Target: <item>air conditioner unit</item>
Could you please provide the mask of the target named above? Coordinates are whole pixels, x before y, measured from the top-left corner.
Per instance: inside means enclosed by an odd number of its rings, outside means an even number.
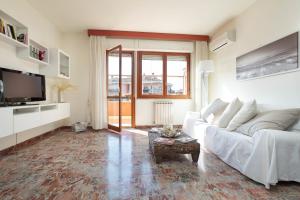
[[[226,32],[212,40],[209,44],[209,50],[213,52],[217,52],[224,48],[225,47],[229,46],[231,44],[236,41],[236,34],[235,30],[230,31]]]

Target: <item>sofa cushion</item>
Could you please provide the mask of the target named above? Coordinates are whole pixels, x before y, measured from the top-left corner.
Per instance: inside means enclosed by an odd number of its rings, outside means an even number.
[[[300,110],[300,109],[288,109],[286,110],[276,110],[258,114],[255,118],[244,124],[237,129],[238,130],[236,131],[249,136],[253,136],[255,132],[260,130],[263,129],[286,130],[294,123],[295,123],[299,116]]]
[[[236,98],[228,105],[218,121],[216,125],[221,128],[225,128],[227,127],[229,123],[236,114],[240,109],[242,106],[242,102],[237,98]]]
[[[246,103],[245,103],[239,111],[233,118],[230,122],[226,129],[229,131],[233,131],[235,130],[243,124],[255,117],[257,113],[257,107],[256,102],[254,99],[253,101]]]
[[[225,102],[218,98],[216,99],[207,106],[201,111],[201,118],[206,122],[207,122],[209,117],[212,115],[218,115],[218,113],[223,112],[226,107],[229,104]]]
[[[300,132],[300,116],[298,116],[298,119],[291,127],[290,126],[288,130],[294,132]]]

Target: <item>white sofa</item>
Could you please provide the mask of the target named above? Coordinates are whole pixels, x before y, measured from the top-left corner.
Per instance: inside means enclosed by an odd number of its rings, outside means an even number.
[[[271,185],[275,185],[279,181],[293,181],[300,182],[300,132],[269,130],[266,129],[258,131],[251,137],[235,132],[231,132],[226,130],[204,122],[200,118],[200,113],[193,112],[189,112],[186,116],[183,128],[183,131],[195,138],[197,138],[202,148],[204,148],[216,155],[226,163],[239,171],[251,179],[263,184],[269,189]],[[300,130],[300,121],[292,128]]]

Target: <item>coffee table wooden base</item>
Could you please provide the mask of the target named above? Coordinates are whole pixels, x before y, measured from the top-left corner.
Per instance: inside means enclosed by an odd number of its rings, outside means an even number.
[[[197,164],[200,152],[200,145],[198,142],[184,143],[176,142],[172,145],[167,145],[159,143],[155,143],[154,140],[159,137],[160,137],[159,133],[151,132],[148,133],[149,141],[149,146],[151,151],[154,156],[156,163],[160,163],[161,162],[163,157],[172,154],[191,154],[193,162]]]

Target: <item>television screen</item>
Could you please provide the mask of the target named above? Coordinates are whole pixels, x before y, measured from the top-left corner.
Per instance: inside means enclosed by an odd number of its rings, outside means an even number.
[[[12,70],[4,69],[2,67],[0,76],[2,83],[2,101],[7,102],[24,102],[37,101],[41,101],[45,100],[45,77],[41,75],[34,74],[28,73]]]

